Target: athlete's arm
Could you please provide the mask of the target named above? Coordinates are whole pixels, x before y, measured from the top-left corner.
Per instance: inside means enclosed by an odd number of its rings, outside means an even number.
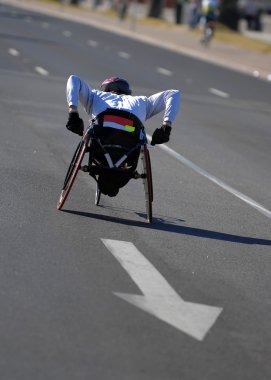
[[[92,106],[93,99],[93,95],[92,90],[88,84],[77,76],[73,75],[71,75],[68,80],[67,82],[66,93],[67,101],[69,108],[70,112],[77,112],[78,106],[79,101],[85,109],[88,114],[89,114]]]
[[[180,106],[180,91],[173,89],[154,94],[148,98],[147,111],[147,119],[163,111],[164,111],[164,115],[163,119],[164,123],[171,124],[175,119],[179,110]]]

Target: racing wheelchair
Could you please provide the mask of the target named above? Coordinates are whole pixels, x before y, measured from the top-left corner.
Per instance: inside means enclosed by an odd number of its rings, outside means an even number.
[[[125,186],[132,179],[142,179],[144,187],[146,211],[146,218],[148,223],[152,223],[152,213],[153,191],[151,164],[149,152],[147,145],[147,139],[144,126],[136,116],[126,111],[111,109],[107,109],[92,120],[88,128],[85,132],[75,151],[67,172],[59,200],[57,204],[57,209],[61,210],[70,192],[79,171],[89,174],[96,182],[95,204],[98,206],[100,203],[101,195],[116,196],[120,188]],[[88,152],[86,163],[84,163],[84,158]]]

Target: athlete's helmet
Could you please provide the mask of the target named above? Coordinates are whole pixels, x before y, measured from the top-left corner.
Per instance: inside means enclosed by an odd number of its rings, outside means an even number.
[[[124,79],[117,77],[110,77],[112,78],[105,79],[102,83],[100,89],[101,87],[101,91],[108,92],[113,92],[118,94],[122,94],[131,95],[132,91],[131,91],[129,83]]]

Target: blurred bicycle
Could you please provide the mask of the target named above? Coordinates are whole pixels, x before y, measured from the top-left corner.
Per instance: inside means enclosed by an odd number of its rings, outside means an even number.
[[[218,10],[219,2],[218,0],[203,0],[202,3],[202,15],[201,20],[204,26],[203,27],[203,34],[202,38],[200,42],[205,46],[209,46],[210,43],[214,36],[216,26],[216,22],[218,14]]]
[[[215,30],[215,21],[213,20],[208,20],[210,21],[206,21],[206,22],[203,29],[203,35],[201,41],[201,42],[204,46],[208,47],[210,43],[214,36]]]

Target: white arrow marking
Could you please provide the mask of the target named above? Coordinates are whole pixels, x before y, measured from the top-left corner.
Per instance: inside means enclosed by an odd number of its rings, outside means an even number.
[[[131,242],[119,241],[116,240],[102,239],[103,242],[128,273],[143,293],[143,295],[134,295],[114,292],[115,295],[153,315],[158,318],[198,340],[202,341],[209,330],[213,325],[223,309],[222,308],[193,303],[184,301],[167,282],[166,280],[138,250]]]

